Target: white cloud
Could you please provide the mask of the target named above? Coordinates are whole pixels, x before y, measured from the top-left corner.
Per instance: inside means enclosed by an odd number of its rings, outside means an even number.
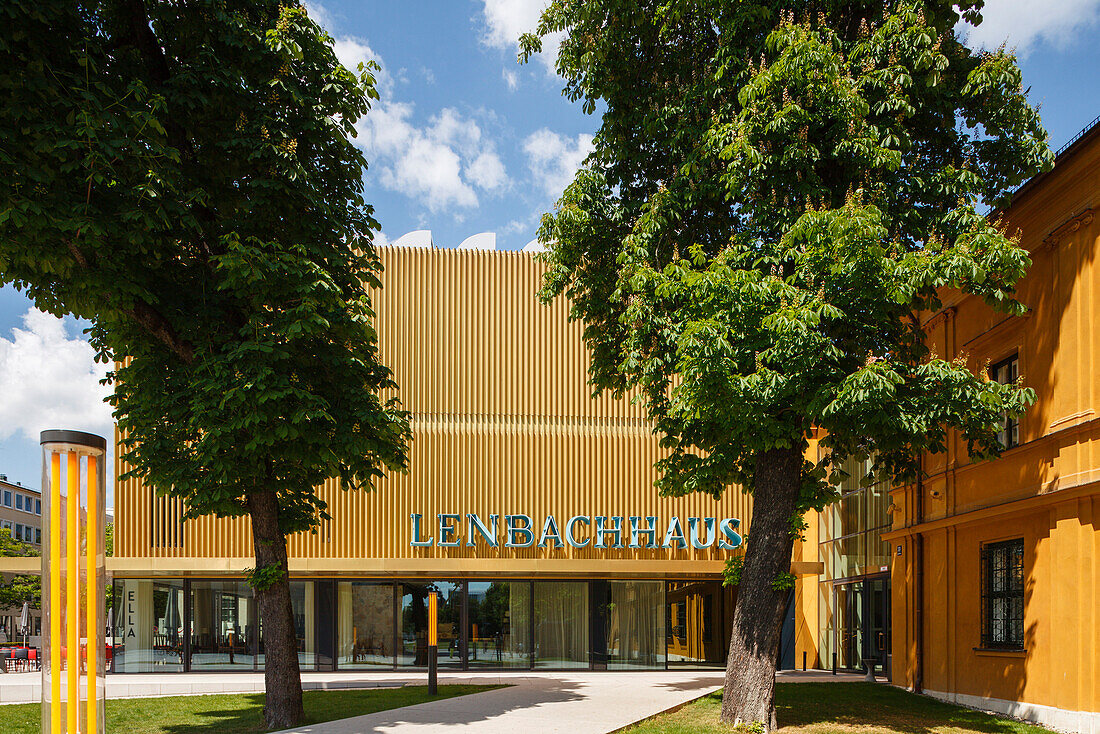
[[[1005,43],[1011,48],[1015,48],[1020,55],[1026,55],[1034,46],[1045,43],[1058,47],[1065,47],[1086,36],[1090,27],[1096,27],[1100,21],[1100,0],[1050,0],[1046,2],[1034,0],[987,0],[982,12],[983,22],[976,28],[960,22],[959,30],[968,35],[970,45],[990,49]]]
[[[485,191],[496,191],[503,187],[507,179],[504,166],[499,157],[493,152],[486,151],[479,154],[466,168],[466,178]]]
[[[329,12],[322,6],[307,0],[303,0],[302,4],[306,11],[308,16],[316,23],[330,32],[334,24],[334,20]]]
[[[492,140],[486,139],[478,122],[452,108],[443,108],[422,127],[414,123],[414,105],[396,100],[395,88],[405,82],[402,69],[395,76],[386,71],[385,63],[364,38],[339,34],[335,38],[334,49],[342,64],[353,70],[362,62],[373,60],[383,68],[375,76],[380,98],[357,124],[357,144],[363,148],[372,167],[370,175],[375,175],[382,186],[417,200],[433,212],[472,208],[478,205],[478,192],[497,192],[505,186],[508,177]],[[307,12],[331,32],[332,18],[322,6],[307,3]],[[430,82],[435,76],[424,66],[422,70]]]
[[[64,320],[31,308],[23,316],[24,328],[13,328],[11,340],[0,336],[0,396],[0,441],[19,433],[37,442],[40,430],[55,428],[81,430],[108,437],[114,432],[110,406],[103,401],[111,391],[100,383],[107,371],[107,365],[94,363],[94,350],[83,337],[69,337]]]
[[[514,71],[507,69],[502,69],[502,76],[509,91],[514,91],[518,88],[519,80],[518,74]]]
[[[549,4],[548,0],[484,0],[483,12],[486,25],[482,40],[488,46],[515,54],[519,52],[518,40],[522,34],[535,31],[542,12]],[[563,37],[563,33],[555,33],[543,38],[543,51],[536,56],[549,74],[554,75],[559,46]]]
[[[479,204],[477,191],[494,192],[503,188],[507,181],[507,174],[493,143],[484,136],[477,122],[452,108],[444,108],[421,128],[412,123],[413,107],[410,103],[383,101],[358,124],[359,140],[372,162],[377,162],[379,180],[383,186],[418,200],[434,213],[457,208],[473,208]]]
[[[540,182],[545,193],[555,198],[559,196],[567,185],[572,182],[576,172],[592,149],[593,136],[589,134],[579,134],[572,140],[545,127],[528,136],[524,143],[524,150],[528,157],[528,163],[531,171]]]

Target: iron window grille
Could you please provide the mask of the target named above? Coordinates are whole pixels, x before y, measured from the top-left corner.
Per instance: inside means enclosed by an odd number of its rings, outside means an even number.
[[[982,648],[1024,649],[1024,576],[1023,571],[1024,551],[1022,538],[1008,541],[989,544],[982,548],[981,566],[982,576]]]
[[[1016,382],[1019,376],[1018,355],[1014,355],[993,365],[989,369],[990,378],[994,381],[1003,384],[1012,384]],[[1019,445],[1019,420],[1006,414],[1003,418],[1001,430],[997,434],[998,440],[1001,446],[1006,449]]]

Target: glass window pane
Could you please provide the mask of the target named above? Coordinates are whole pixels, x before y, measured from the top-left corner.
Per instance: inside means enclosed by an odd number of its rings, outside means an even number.
[[[191,581],[191,670],[253,670],[263,661],[257,657],[255,627],[257,615],[251,588],[244,581]]]
[[[368,668],[378,666],[391,667],[395,664],[394,631],[393,585],[389,583],[355,582],[339,582],[337,592],[338,634],[338,666],[342,669]]]
[[[124,579],[114,582],[114,606],[108,623],[111,629],[112,644],[108,647],[108,665],[113,661],[113,672],[179,672],[183,670],[183,581],[177,580]]]
[[[670,667],[721,666],[726,658],[726,646],[729,642],[722,625],[722,583],[715,581],[675,581],[669,583],[666,620],[664,634]]]
[[[315,600],[314,581],[290,581],[290,590],[298,650],[299,664],[301,671],[314,670],[316,666]]]
[[[665,604],[664,581],[613,581],[609,583],[610,597],[607,630],[607,669],[631,669],[636,668],[663,669],[665,664]]]
[[[399,586],[401,597],[401,643],[398,653],[397,665],[403,667],[427,667],[428,594],[433,591],[438,593],[438,663],[440,667],[462,667],[459,633],[461,629],[462,582],[401,582]]]
[[[534,636],[536,668],[589,668],[589,603],[587,582],[535,582],[534,587]]]
[[[531,628],[530,622],[531,586],[529,582],[494,581],[490,582],[471,582],[467,584],[469,626],[467,648],[468,667],[530,668],[531,664],[530,645]]]

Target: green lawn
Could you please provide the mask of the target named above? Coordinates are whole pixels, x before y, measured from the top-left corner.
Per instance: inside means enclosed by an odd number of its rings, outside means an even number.
[[[264,731],[262,724],[263,694],[231,694],[220,695],[108,700],[106,704],[106,727],[108,732],[131,734],[238,734]],[[441,685],[435,698],[428,695],[426,686],[328,691],[306,691],[304,695],[305,723],[310,724],[355,716],[489,690],[501,686],[457,685]],[[39,704],[0,705],[0,732],[7,734],[39,734],[41,729]]]
[[[776,685],[777,719],[782,734],[1050,734],[1048,729],[955,706],[886,685],[865,683],[782,683]],[[623,734],[716,734],[732,730],[718,724],[721,696],[720,692],[709,695],[674,712],[660,715],[625,730]]]

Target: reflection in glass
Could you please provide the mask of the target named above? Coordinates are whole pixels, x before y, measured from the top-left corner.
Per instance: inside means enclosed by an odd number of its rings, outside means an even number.
[[[440,667],[462,667],[462,662],[460,633],[461,629],[462,582],[400,582],[399,589],[401,596],[401,644],[396,665],[406,667],[427,667],[427,615],[428,594],[433,591],[438,592],[438,663]]]
[[[666,610],[666,635],[668,664],[689,667],[695,665],[720,665],[724,662],[728,634],[722,622],[723,597],[725,592],[720,582],[673,582],[668,585]],[[732,612],[732,603],[728,606]]]
[[[394,592],[392,583],[362,582],[339,582],[337,592],[338,634],[338,664],[341,669],[359,669],[380,666],[392,667],[394,663]]]
[[[256,618],[253,595],[249,586],[244,581],[191,581],[191,670],[253,670],[256,662],[255,646],[253,632]]]
[[[664,581],[610,581],[610,603],[608,608],[607,643],[607,669],[647,668],[652,669],[664,668],[665,660],[665,604]]]
[[[127,579],[114,582],[115,607],[111,614],[110,631],[113,641],[107,658],[113,662],[113,672],[179,672],[183,670],[183,582],[178,580],[155,581],[147,579]]]
[[[589,603],[587,582],[534,582],[534,636],[536,668],[589,668]]]
[[[492,582],[469,582],[468,587],[468,666],[473,667],[529,668],[531,663],[530,652],[530,619],[531,587],[529,582],[515,582],[496,581]]]

